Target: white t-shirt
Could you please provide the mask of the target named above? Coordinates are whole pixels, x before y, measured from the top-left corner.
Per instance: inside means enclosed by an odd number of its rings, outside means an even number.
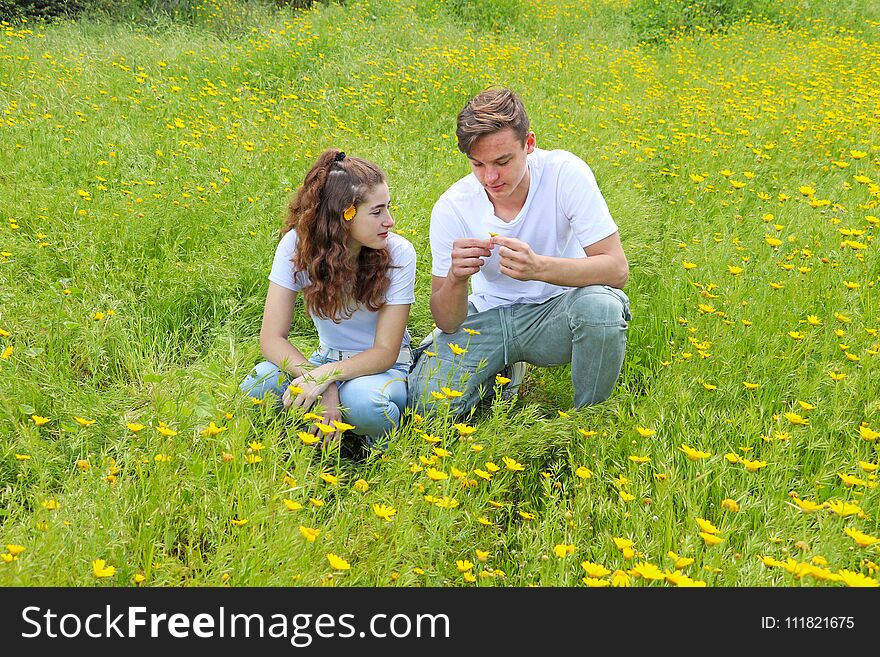
[[[312,316],[321,344],[332,349],[362,351],[373,347],[379,311],[370,311],[359,303],[353,315],[337,324],[330,319],[323,319]],[[416,253],[409,241],[395,233],[389,233],[388,244],[391,265],[396,266],[388,270],[390,284],[385,297],[385,305],[398,305],[411,304],[415,301],[414,290],[416,267]],[[270,281],[290,290],[299,291],[310,284],[307,272],[294,270],[293,259],[297,241],[296,230],[290,230],[279,242],[269,277]],[[402,346],[408,346],[409,335],[405,331]]]
[[[583,249],[617,232],[618,228],[612,218],[591,170],[584,161],[568,151],[536,149],[526,157],[530,176],[529,190],[524,206],[512,221],[507,222],[495,216],[494,208],[486,192],[473,173],[454,183],[437,201],[432,212],[430,226],[430,242],[432,253],[432,275],[446,278],[451,265],[452,244],[455,239],[470,238],[489,239],[491,233],[518,239],[529,244],[535,253],[554,257],[581,258],[587,257]],[[519,303],[540,303],[572,289],[539,281],[519,281],[500,272],[498,247],[496,247],[479,272],[471,277],[472,292],[468,299],[481,312],[495,307]]]

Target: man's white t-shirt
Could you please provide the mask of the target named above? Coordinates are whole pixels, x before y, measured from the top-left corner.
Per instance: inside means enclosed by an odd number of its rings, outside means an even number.
[[[612,218],[589,165],[568,151],[536,149],[526,157],[530,176],[528,196],[522,209],[512,221],[507,222],[497,217],[486,191],[472,173],[453,184],[437,201],[432,212],[430,226],[430,242],[432,253],[432,275],[446,278],[451,265],[452,244],[455,239],[466,238],[490,239],[490,233],[522,240],[537,254],[555,257],[586,258],[585,248],[617,232],[618,228]],[[572,289],[539,281],[519,281],[500,272],[498,247],[496,247],[479,272],[471,277],[472,291],[468,300],[481,312],[495,307],[519,303],[540,303]]]
[[[312,316],[321,344],[332,349],[352,351],[362,351],[373,347],[379,311],[370,311],[359,303],[350,319],[344,319],[338,324],[329,319],[323,319]],[[385,296],[385,305],[398,305],[411,304],[415,301],[414,290],[416,267],[416,253],[410,242],[396,233],[389,233],[387,247],[390,253],[389,286]],[[269,277],[270,281],[290,290],[298,291],[310,285],[308,274],[303,271],[294,271],[293,259],[297,242],[296,230],[291,230],[283,236],[278,245]],[[402,346],[408,346],[409,336],[405,331]]]

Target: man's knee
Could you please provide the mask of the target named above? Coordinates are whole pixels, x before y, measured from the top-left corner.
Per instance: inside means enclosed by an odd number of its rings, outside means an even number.
[[[576,290],[574,297],[569,306],[568,311],[572,328],[584,326],[619,326],[623,328],[627,327],[628,308],[621,291],[615,291],[605,286],[594,285]]]

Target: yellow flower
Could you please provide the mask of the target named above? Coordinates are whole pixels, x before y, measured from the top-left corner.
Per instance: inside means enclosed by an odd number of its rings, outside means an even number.
[[[379,517],[387,521],[391,521],[397,512],[393,507],[383,504],[379,503],[375,503],[372,507],[374,514]]]
[[[352,430],[356,428],[355,426],[347,423],[335,420],[332,420],[331,423],[337,430],[341,432],[348,431]]]
[[[585,466],[579,466],[575,472],[576,476],[582,479],[586,479],[591,477],[593,473],[590,469]]]
[[[486,562],[488,555],[489,557],[489,552],[476,549],[475,551],[477,559],[482,562]]]
[[[654,430],[639,426],[636,426],[635,429],[640,436],[644,438],[652,436],[657,432]]]
[[[475,330],[468,328],[463,328],[462,330],[472,336],[476,335],[480,335],[480,331]]]
[[[672,559],[674,563],[674,567],[679,570],[688,566],[694,563],[694,559],[680,556],[675,552],[671,550],[667,552],[667,556]]]
[[[487,461],[485,465],[486,470],[493,473],[497,472],[501,469],[494,462],[488,461]]]
[[[50,418],[45,417],[37,415],[32,415],[31,418],[37,426],[41,426],[49,422],[50,422]]]
[[[698,450],[690,447],[683,443],[680,445],[680,450],[685,453],[690,460],[694,461],[711,457],[712,455],[711,453]]]
[[[309,445],[313,445],[321,440],[320,436],[306,432],[301,431],[296,434],[304,444]]]
[[[878,538],[862,532],[854,528],[845,528],[844,532],[849,536],[861,547],[869,547],[874,544],[880,542],[880,538]]]
[[[50,499],[42,502],[41,505],[48,510],[56,510],[60,508],[60,504],[54,499]]]
[[[703,539],[706,544],[710,546],[716,545],[724,541],[722,537],[712,534],[705,532],[699,532],[699,536]]]
[[[441,390],[444,395],[448,398],[454,398],[462,396],[463,393],[452,389],[448,387],[442,387]]]
[[[319,508],[323,506],[324,505],[324,501],[318,498],[309,498],[309,501],[314,507]]]
[[[432,467],[430,467],[425,470],[425,474],[433,481],[439,481],[448,478],[447,474]]]
[[[253,453],[247,453],[244,457],[245,461],[249,464],[253,465],[262,461],[262,457],[257,454]]]
[[[369,485],[367,481],[361,478],[355,481],[353,485],[359,491],[363,493],[367,491],[369,487]]]
[[[744,272],[744,269],[739,267],[735,266],[728,265],[728,270],[730,274],[734,275],[738,275]]]
[[[103,578],[112,577],[116,571],[115,567],[106,565],[106,561],[103,559],[97,559],[92,562],[93,572],[94,576],[98,578]]]
[[[592,578],[600,578],[610,574],[612,572],[600,564],[598,564],[588,561],[583,561],[580,565],[585,571],[587,575]]]
[[[581,579],[587,587],[606,587],[611,586],[611,582],[608,580],[593,578],[586,576]]]
[[[456,560],[456,566],[460,573],[464,573],[472,569],[474,565],[468,560]]]
[[[845,569],[838,571],[838,574],[846,585],[850,587],[876,587],[880,586],[880,582],[872,578],[866,576],[861,573]]]
[[[137,423],[127,423],[126,426],[131,432],[136,434],[140,431],[145,428],[145,425]]]
[[[12,356],[13,352],[13,347],[10,345],[3,350],[2,354],[0,354],[0,359],[5,360],[7,360]]]
[[[202,430],[202,434],[208,437],[212,437],[221,433],[227,429],[227,427],[218,427],[213,420],[211,421],[208,427],[207,427]]]
[[[455,343],[449,343],[448,346],[452,352],[456,355],[462,355],[467,352],[467,349],[461,347]]]
[[[880,438],[880,432],[872,430],[869,426],[865,425],[859,425],[859,433],[862,438],[868,441],[874,441]]]
[[[326,555],[327,560],[329,561],[330,565],[333,570],[340,571],[346,571],[350,569],[350,565],[346,560],[331,552]]]
[[[720,530],[707,520],[698,517],[694,520],[701,530],[701,531],[712,534],[720,534]]]
[[[457,423],[452,425],[459,433],[462,436],[467,436],[472,434],[477,431],[477,428],[468,425],[463,423]]]
[[[535,514],[528,512],[524,511],[520,511],[518,512],[521,517],[526,520],[533,520],[536,518]]]
[[[638,562],[629,572],[630,575],[641,577],[648,580],[665,580],[665,574],[656,566],[650,563],[644,562]]]
[[[682,264],[683,268],[687,270],[693,269],[697,267],[697,264],[683,259]]]
[[[320,531],[321,530],[300,525],[299,530],[305,539],[310,542],[314,542],[320,534]]]
[[[299,510],[303,508],[303,505],[299,502],[284,498],[282,501],[285,506],[288,510],[293,511]]]
[[[499,373],[495,378],[496,383],[500,385],[505,385],[509,383],[510,383],[511,379],[500,375]]]
[[[314,422],[315,426],[324,434],[328,434],[333,433],[337,431],[336,427],[331,425],[327,425],[321,422]]]
[[[146,576],[141,573],[136,573],[133,578],[134,584],[139,585],[146,581]]]
[[[556,557],[561,559],[570,554],[574,554],[576,547],[575,545],[563,544],[558,544],[554,546],[554,553]]]
[[[97,420],[91,420],[76,416],[74,416],[74,420],[82,427],[88,427],[94,424]]]
[[[765,461],[759,460],[752,460],[740,459],[740,463],[742,463],[745,467],[748,472],[755,472],[760,469],[767,466],[769,464]]]
[[[611,585],[614,587],[630,587],[630,578],[628,574],[624,571],[620,570],[615,570],[611,577]]]
[[[589,438],[594,436],[598,434],[598,432],[593,430],[589,430],[581,429],[579,427],[578,432],[586,438]]]
[[[855,503],[850,503],[843,501],[837,500],[835,501],[829,501],[825,503],[825,507],[831,511],[841,516],[845,517],[851,515],[856,515],[862,518],[867,517],[863,510]]]
[[[248,523],[248,519],[243,519],[233,518],[232,520],[231,518],[231,523],[236,526],[239,527],[243,526]]]
[[[759,388],[760,384],[743,381],[743,386],[748,390],[754,390],[758,388]]]
[[[6,547],[10,554],[16,557],[27,549],[23,546],[15,544],[7,544]]]
[[[345,221],[350,221],[357,215],[357,210],[355,206],[351,204],[343,213],[343,217]]]
[[[788,411],[782,414],[787,420],[793,424],[800,425],[809,425],[809,420],[796,413]]]
[[[738,503],[734,500],[729,498],[725,498],[721,503],[721,507],[729,511],[730,512],[735,513],[739,511],[739,507]]]
[[[504,456],[502,460],[507,468],[508,470],[516,472],[517,471],[522,471],[526,468],[514,459]]]
[[[163,424],[160,424],[157,428],[158,432],[165,437],[172,437],[177,435],[177,432],[169,428]]]

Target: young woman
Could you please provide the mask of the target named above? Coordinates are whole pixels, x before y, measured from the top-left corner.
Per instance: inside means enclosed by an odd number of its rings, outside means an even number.
[[[416,254],[409,241],[389,230],[395,225],[389,210],[390,197],[385,175],[374,163],[331,149],[324,152],[309,171],[289,207],[271,270],[260,336],[261,352],[265,359],[240,386],[249,396],[261,398],[270,391],[279,399],[279,407],[311,409],[320,399],[324,425],[333,426],[333,420],[355,426],[351,431],[366,438],[368,445],[381,445],[386,434],[396,426],[407,401],[407,375],[413,358],[406,326],[414,293]],[[321,343],[308,360],[288,339],[298,292],[302,294]],[[324,436],[324,445],[341,437],[341,430]]]

